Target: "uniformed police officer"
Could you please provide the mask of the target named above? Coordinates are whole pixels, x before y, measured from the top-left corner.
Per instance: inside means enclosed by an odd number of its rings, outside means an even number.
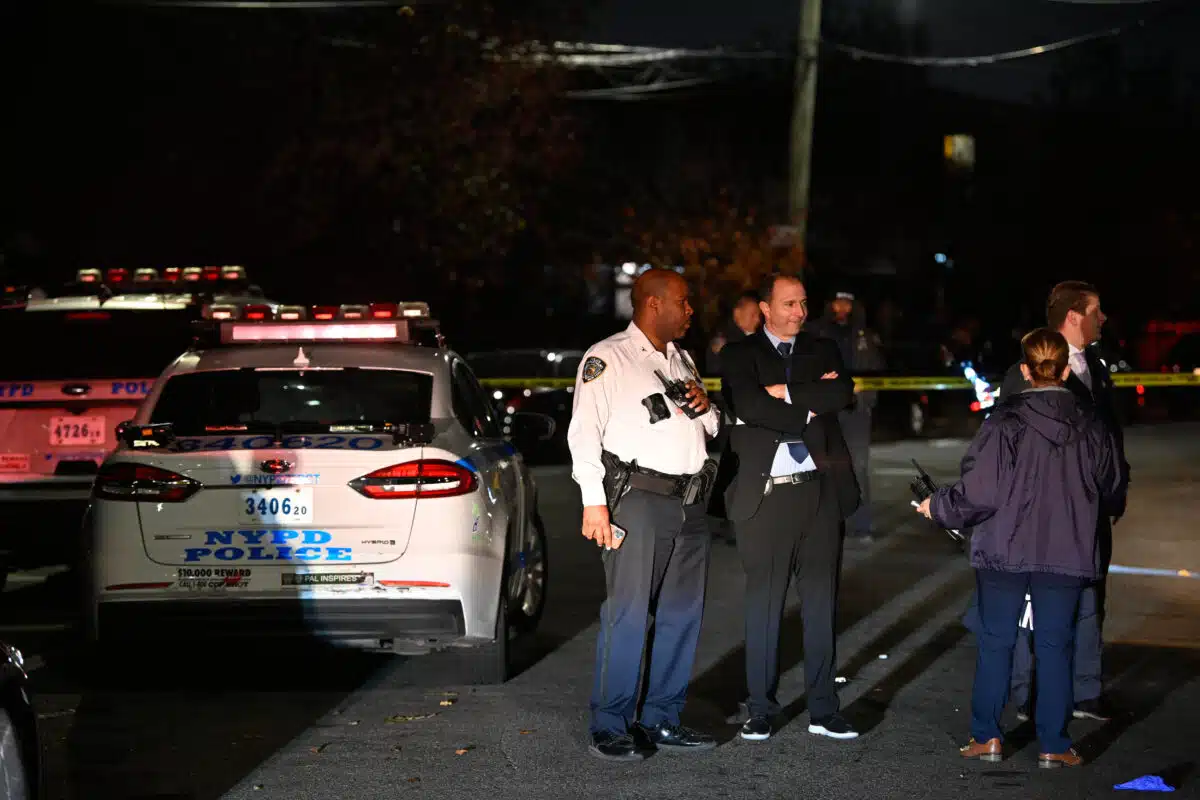
[[[679,724],[701,624],[711,538],[706,515],[706,497],[715,476],[715,464],[706,457],[705,435],[715,436],[720,422],[700,384],[694,362],[672,342],[687,332],[692,314],[685,280],[670,270],[650,270],[639,277],[632,290],[633,321],[625,330],[598,343],[587,352],[579,370],[568,437],[574,477],[582,492],[582,535],[601,546],[608,595],[602,607],[591,708],[589,752],[603,759],[625,761],[644,759],[649,750],[700,751],[715,747],[715,739]],[[654,617],[647,686],[640,720],[638,714],[639,685],[649,615]]]

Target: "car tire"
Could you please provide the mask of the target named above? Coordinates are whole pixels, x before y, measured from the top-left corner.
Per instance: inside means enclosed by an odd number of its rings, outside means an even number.
[[[6,710],[0,708],[0,783],[7,791],[6,796],[7,800],[32,800],[35,796],[35,777],[28,774],[25,760],[26,744],[21,741],[19,731]]]
[[[525,576],[518,595],[514,600],[511,622],[519,634],[526,634],[532,632],[540,622],[545,607],[549,573],[548,543],[543,522],[540,515],[535,510],[530,519],[530,529],[533,533],[530,554],[526,561],[527,572]]]
[[[497,685],[505,683],[511,675],[510,648],[511,630],[508,613],[508,601],[504,590],[507,586],[507,581],[501,581],[502,589],[497,612],[495,640],[487,644],[469,648],[461,651],[464,669],[464,683],[471,685]]]

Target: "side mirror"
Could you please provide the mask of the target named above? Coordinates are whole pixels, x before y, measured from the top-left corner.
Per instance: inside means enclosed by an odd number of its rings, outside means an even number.
[[[521,441],[544,441],[553,437],[557,427],[556,421],[548,415],[534,412],[524,412],[518,411],[511,415],[513,419],[512,424],[514,439]]]
[[[167,446],[176,440],[172,423],[165,423],[138,425],[131,420],[127,420],[118,424],[116,434],[119,441],[133,449],[159,448]]]

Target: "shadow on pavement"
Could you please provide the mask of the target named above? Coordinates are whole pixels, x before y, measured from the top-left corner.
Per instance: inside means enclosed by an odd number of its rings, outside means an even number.
[[[381,673],[396,657],[344,651],[313,645],[266,649],[237,645],[199,651],[157,655],[152,662],[133,657],[105,663],[82,675],[81,695],[65,743],[66,764],[52,765],[51,785],[59,788],[54,797],[190,798],[200,800],[220,797],[264,761],[331,712],[351,693]],[[320,747],[321,730],[316,728],[312,747]],[[54,676],[44,675],[41,682],[54,682]]]
[[[881,542],[872,551],[843,572],[840,583],[837,628],[838,639],[849,629],[882,609],[929,574],[928,546],[919,539],[898,536]],[[745,696],[745,646],[740,643],[690,684],[690,695],[700,701],[690,706],[692,721],[708,730],[723,730],[727,739],[737,733],[725,715],[734,711]],[[886,652],[905,640],[963,594],[973,583],[973,575],[967,574],[948,582],[906,613],[901,619],[873,636],[838,673],[852,676],[876,658],[877,653]],[[780,675],[803,663],[803,635],[802,608],[795,607],[784,615],[780,628]],[[805,711],[805,699],[802,695],[784,708],[784,718],[789,721]],[[904,549],[918,547],[922,551],[906,559]],[[944,652],[936,649],[930,652],[929,664]],[[927,646],[911,658],[919,662]],[[948,552],[947,558],[962,557],[956,552]],[[958,638],[966,632],[959,628]],[[789,591],[796,591],[794,581]]]
[[[1119,644],[1105,647],[1108,699],[1115,712],[1114,717],[1077,741],[1076,746],[1082,756],[1094,762],[1128,731],[1147,719],[1166,703],[1171,695],[1200,675],[1200,650]],[[1178,735],[1190,738],[1186,730],[1180,730]]]

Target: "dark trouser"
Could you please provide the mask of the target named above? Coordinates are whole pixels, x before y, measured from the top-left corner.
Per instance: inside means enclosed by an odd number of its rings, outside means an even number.
[[[1076,615],[1084,582],[1079,578],[1043,573],[1008,573],[977,569],[980,627],[978,634],[978,657],[972,697],[971,735],[978,743],[1004,737],[1000,728],[1001,715],[1009,699],[1009,686],[1019,621],[1027,591],[1031,594],[1034,612],[1036,659],[1038,690],[1034,712],[1035,726],[1043,753],[1063,753],[1072,745],[1066,731],[1074,703],[1072,688],[1072,662],[1075,634]]]
[[[650,669],[641,722],[652,727],[665,721],[678,725],[692,669],[702,616],[711,537],[703,504],[681,507],[679,500],[632,489],[622,500],[613,521],[628,531],[620,549],[603,552],[608,597],[602,605],[591,706],[590,732],[626,732],[637,718],[638,693],[650,613],[654,615],[654,637],[648,654]]]
[[[850,454],[854,471],[860,490],[862,501],[860,506],[846,521],[846,532],[848,536],[864,536],[872,533],[872,520],[870,504],[870,469],[871,411],[856,409],[839,413],[839,423]]]
[[[1077,617],[1073,664],[1073,695],[1076,703],[1099,699],[1102,693],[1103,681],[1102,653],[1103,647],[1102,628],[1105,614],[1106,576],[1111,557],[1111,527],[1106,517],[1102,518],[1099,525],[1098,536],[1101,558],[1101,576],[1098,580],[1085,584],[1080,599]],[[1033,630],[1019,629],[1014,655],[1011,682],[1011,699],[1020,706],[1028,705],[1034,686],[1034,669],[1033,650],[1038,628],[1038,615],[1035,607],[1033,617]],[[978,635],[980,627],[977,595],[973,595],[963,619],[964,626]]]
[[[835,681],[835,619],[840,547],[840,525],[832,482],[826,477],[803,484],[774,486],[751,519],[735,522],[737,545],[746,575],[746,612],[745,645],[749,711],[752,716],[777,714],[781,710],[776,696],[779,679],[779,644],[780,628],[788,586],[794,576],[802,603],[803,637],[807,704],[812,717],[817,718],[836,712],[839,707]]]

